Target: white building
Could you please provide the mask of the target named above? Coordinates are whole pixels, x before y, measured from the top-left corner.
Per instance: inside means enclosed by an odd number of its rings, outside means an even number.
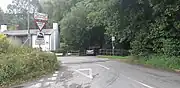
[[[57,23],[53,23],[53,29],[43,29],[42,31],[44,34],[44,39],[45,43],[44,45],[40,45],[40,47],[41,47],[43,51],[47,51],[58,50],[56,49],[60,48],[60,31]],[[16,42],[17,40],[20,45],[28,45],[28,30],[7,30],[7,28],[4,24],[3,26],[2,24],[0,33],[4,34],[11,38],[13,38],[13,42],[15,40]],[[31,46],[34,48],[39,48],[39,45],[36,45],[35,40],[36,42],[37,37],[37,33],[40,31],[37,29],[30,29],[31,39]]]

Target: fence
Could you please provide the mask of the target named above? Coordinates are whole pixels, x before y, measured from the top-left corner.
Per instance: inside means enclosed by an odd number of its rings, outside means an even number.
[[[74,51],[71,50],[65,53],[67,54],[65,55],[70,56],[85,56],[86,55],[86,51],[85,50],[81,51],[80,50]]]
[[[130,52],[127,50],[119,49],[115,49],[113,54],[113,50],[111,49],[99,49],[101,50],[94,51],[95,55],[109,55],[122,56],[126,56],[130,55]],[[75,56],[73,55],[78,56],[86,56],[86,50],[82,50],[82,51],[79,50],[75,51],[71,50],[67,52],[62,52],[63,55],[68,56],[73,56],[71,55]]]
[[[111,49],[100,49],[99,51],[99,55],[109,55],[122,56],[126,56],[130,55],[130,52],[127,50],[119,49],[115,49],[114,51]],[[113,52],[114,52],[114,53],[113,54]]]

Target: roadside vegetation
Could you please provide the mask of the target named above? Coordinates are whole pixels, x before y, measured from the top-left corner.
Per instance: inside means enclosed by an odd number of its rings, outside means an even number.
[[[10,43],[8,39],[3,35],[0,35],[0,87],[7,87],[12,85],[16,85],[20,83],[40,77],[43,75],[50,73],[58,69],[59,64],[58,64],[56,56],[54,54],[43,52],[38,51],[31,48],[25,47],[21,48],[15,45],[11,44]]]
[[[180,70],[179,71],[180,65],[180,58],[178,57],[173,56],[169,57],[171,56],[161,55],[151,55],[149,56],[96,56],[99,58],[106,58],[114,60],[128,63],[133,64],[143,65],[143,66],[155,68],[169,70],[179,72]]]
[[[139,63],[151,65],[157,67],[176,69],[180,69],[180,57],[180,8],[180,0],[43,0],[32,0],[30,4],[31,4],[31,10],[46,13],[49,15],[49,21],[46,28],[51,28],[50,24],[54,22],[58,22],[61,28],[61,39],[62,47],[61,45],[62,52],[66,52],[70,50],[78,50],[83,51],[90,48],[95,47],[102,49],[113,49],[112,44],[111,37],[114,36],[115,38],[114,44],[115,49],[121,49],[130,51],[130,55],[137,58],[132,61],[136,61]],[[11,25],[19,25],[19,30],[26,28],[27,16],[26,14],[28,10],[27,8],[27,1],[21,0],[14,0],[8,7],[7,13],[0,12],[0,19],[3,23],[7,23]],[[31,29],[36,27],[33,23],[33,13],[31,13],[30,22]],[[13,29],[14,31],[14,27],[9,27]]]

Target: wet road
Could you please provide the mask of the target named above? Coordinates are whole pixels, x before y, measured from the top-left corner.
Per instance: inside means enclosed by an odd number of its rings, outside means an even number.
[[[57,58],[62,62],[62,66],[59,71],[57,71],[52,75],[41,79],[31,83],[23,84],[23,88],[180,88],[180,75],[175,73],[160,71],[135,65],[132,65],[124,63],[113,61],[106,59],[101,59],[94,57],[60,57],[62,58]]]

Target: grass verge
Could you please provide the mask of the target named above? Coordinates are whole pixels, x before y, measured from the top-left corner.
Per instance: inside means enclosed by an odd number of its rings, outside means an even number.
[[[178,57],[169,56],[163,55],[150,55],[148,56],[143,57],[127,56],[124,57],[120,56],[98,56],[98,58],[107,58],[115,60],[121,61],[132,64],[141,65],[147,67],[153,68],[166,70],[171,71],[180,72],[180,58]]]

